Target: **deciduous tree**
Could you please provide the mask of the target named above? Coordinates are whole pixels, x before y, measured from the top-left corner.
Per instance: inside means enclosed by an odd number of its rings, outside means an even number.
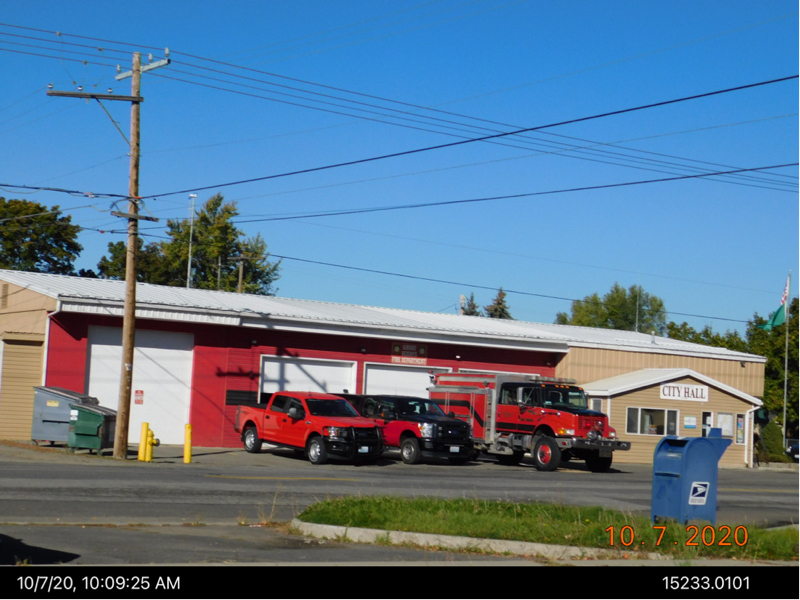
[[[83,248],[77,241],[80,227],[71,223],[71,216],[63,216],[57,205],[50,208],[38,203],[25,200],[6,199],[0,196],[0,268],[16,270],[70,275],[74,273],[74,263]]]
[[[186,286],[190,235],[192,240],[192,259],[191,288],[236,291],[238,286],[239,266],[237,259],[242,258],[243,292],[266,295],[274,294],[273,286],[279,277],[280,263],[270,262],[266,243],[259,234],[246,239],[243,232],[237,228],[231,220],[239,214],[234,202],[225,202],[221,194],[211,197],[196,213],[193,226],[188,219],[167,221],[169,240],[143,244],[140,239],[137,281],[165,285]],[[120,279],[125,278],[125,242],[109,243],[109,257],[103,256],[97,267],[102,277]]]
[[[798,349],[800,339],[798,335],[798,299],[794,298],[789,305],[787,322],[773,327],[768,331],[761,328],[768,320],[756,313],[748,323],[744,339],[736,332],[727,331],[723,334],[715,333],[709,325],[699,332],[695,330],[685,322],[679,325],[673,322],[667,323],[667,331],[670,338],[713,346],[721,347],[766,357],[764,389],[764,408],[775,415],[780,423],[783,418],[784,379],[786,360],[786,328],[789,327],[788,346],[787,410],[787,437],[796,437],[798,429]]]
[[[573,301],[570,316],[563,312],[557,314],[555,323],[592,327],[644,332],[649,333],[653,331],[662,336],[666,329],[666,311],[663,301],[658,297],[645,292],[641,286],[633,285],[627,290],[615,282],[610,291],[601,298],[596,292],[580,300]]]

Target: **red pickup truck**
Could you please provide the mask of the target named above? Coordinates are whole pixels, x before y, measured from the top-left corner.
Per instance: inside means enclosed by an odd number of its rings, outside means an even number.
[[[316,465],[325,463],[331,457],[373,462],[379,458],[383,449],[382,435],[374,420],[360,417],[354,408],[343,398],[329,394],[310,392],[282,392],[273,393],[265,408],[240,405],[237,410],[234,426],[236,432],[240,433],[246,452],[259,453],[264,442],[304,451],[310,462]]]
[[[399,448],[402,461],[407,464],[416,464],[423,458],[447,458],[452,464],[466,464],[473,456],[473,445],[469,425],[462,420],[447,416],[435,402],[429,399],[406,396],[339,394],[348,400],[363,417],[374,418],[376,423],[381,427],[385,445]]]

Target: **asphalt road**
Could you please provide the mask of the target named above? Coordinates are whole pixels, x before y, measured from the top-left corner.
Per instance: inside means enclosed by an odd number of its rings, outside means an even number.
[[[526,501],[562,502],[579,505],[599,505],[649,516],[652,474],[650,466],[617,464],[607,473],[590,473],[580,461],[552,473],[539,472],[525,460],[519,467],[502,466],[491,460],[481,460],[459,467],[447,463],[410,465],[388,458],[375,465],[356,466],[345,462],[314,466],[291,451],[273,450],[250,456],[240,449],[195,449],[192,464],[183,464],[182,447],[160,447],[152,464],[86,455],[69,455],[60,449],[35,451],[0,445],[0,523],[224,524],[257,523],[265,520],[288,521],[310,504],[322,498],[350,494],[456,497]],[[774,527],[798,522],[798,472],[794,470],[719,470],[718,524]]]
[[[192,464],[184,464],[181,447],[159,447],[151,464],[80,454],[71,455],[62,449],[19,447],[0,444],[0,563],[121,565],[140,564],[229,564],[270,563],[361,564],[365,562],[392,564],[534,564],[521,558],[481,556],[407,548],[362,545],[312,539],[284,533],[283,529],[258,526],[265,521],[287,522],[318,499],[348,494],[382,494],[560,502],[581,505],[599,505],[649,515],[652,476],[650,466],[618,464],[608,473],[598,474],[587,471],[579,462],[550,473],[540,473],[525,461],[518,467],[506,467],[485,459],[462,466],[439,463],[410,466],[390,458],[365,467],[338,462],[315,467],[291,451],[269,450],[253,456],[238,449],[195,449]],[[794,470],[720,470],[718,524],[778,526],[798,522],[798,472]]]

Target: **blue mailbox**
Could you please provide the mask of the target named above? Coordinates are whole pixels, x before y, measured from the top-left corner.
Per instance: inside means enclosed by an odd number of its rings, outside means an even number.
[[[673,518],[684,524],[691,520],[705,520],[716,524],[718,462],[733,440],[721,438],[721,428],[711,428],[708,437],[694,438],[684,438],[673,436],[664,437],[656,447],[654,455],[651,512],[651,519],[654,523],[657,517]]]

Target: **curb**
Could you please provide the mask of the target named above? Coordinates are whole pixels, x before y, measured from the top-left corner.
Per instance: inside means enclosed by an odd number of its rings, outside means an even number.
[[[671,559],[659,553],[633,553],[628,557],[622,552],[612,550],[555,545],[527,542],[511,541],[471,537],[396,531],[307,523],[295,518],[291,521],[291,526],[306,535],[326,539],[343,539],[363,543],[372,543],[389,541],[393,544],[410,544],[440,548],[461,549],[506,553],[523,556],[536,555],[556,560],[583,559],[587,558],[600,559],[621,559],[638,558],[661,561]]]
[[[797,463],[789,463],[776,462],[772,463],[766,463],[754,466],[753,468],[754,470],[777,471],[793,471],[798,472],[800,469],[800,465]]]

